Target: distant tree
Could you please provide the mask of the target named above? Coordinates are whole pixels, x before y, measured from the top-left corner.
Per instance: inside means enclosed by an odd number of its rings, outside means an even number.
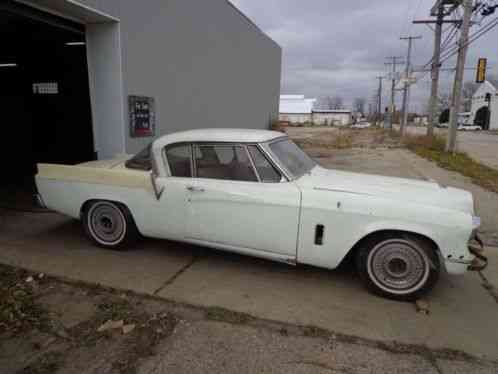
[[[355,98],[353,102],[353,110],[362,114],[363,116],[365,113],[365,108],[366,102],[367,100],[363,97],[357,97],[359,98]]]
[[[341,109],[344,107],[343,102],[343,98],[339,96],[327,96],[326,98],[325,96],[324,105],[327,107],[324,109],[331,110],[336,110]]]

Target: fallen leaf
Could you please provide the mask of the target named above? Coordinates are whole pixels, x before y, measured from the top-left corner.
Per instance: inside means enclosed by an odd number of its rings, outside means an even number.
[[[123,334],[127,334],[131,332],[135,329],[136,325],[134,324],[127,324],[129,325],[124,325],[122,328]]]
[[[112,320],[108,320],[97,329],[98,332],[102,332],[115,329],[119,329],[123,327],[124,323],[124,321],[122,320],[116,321]]]

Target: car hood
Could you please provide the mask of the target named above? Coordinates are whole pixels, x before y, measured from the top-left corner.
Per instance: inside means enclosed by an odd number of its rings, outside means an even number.
[[[474,214],[474,208],[473,197],[471,193],[464,190],[442,186],[434,182],[411,179],[356,173],[326,169],[317,165],[310,173],[303,176],[296,181],[301,188],[310,188],[318,190],[356,194],[379,197],[404,202],[410,202],[425,205],[435,206],[447,209],[465,212],[465,213]]]

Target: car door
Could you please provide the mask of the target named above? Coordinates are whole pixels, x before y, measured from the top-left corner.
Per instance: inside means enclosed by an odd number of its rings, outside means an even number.
[[[300,191],[295,184],[284,179],[279,171],[256,145],[248,146],[237,144],[196,144],[194,148],[194,177],[187,188],[188,192],[187,202],[188,238],[213,245],[222,245],[231,248],[252,251],[255,255],[264,253],[287,256],[295,258],[296,254],[300,198]],[[258,173],[256,163],[259,167]]]
[[[155,178],[156,201],[149,211],[141,213],[147,216],[149,221],[147,227],[154,228],[155,232],[152,236],[162,238],[177,240],[183,240],[187,233],[187,217],[186,208],[188,193],[187,187],[191,184],[192,176],[192,148],[190,144],[183,143],[168,145],[163,151],[165,165],[168,175]],[[151,214],[153,210],[156,214]]]

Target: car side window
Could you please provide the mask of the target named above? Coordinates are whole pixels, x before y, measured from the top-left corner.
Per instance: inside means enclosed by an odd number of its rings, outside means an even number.
[[[243,146],[233,145],[196,145],[194,154],[196,170],[196,177],[203,178],[227,180],[257,182],[258,180],[247,153]]]
[[[258,147],[254,145],[249,145],[248,149],[258,173],[260,178],[261,182],[266,183],[279,183],[282,179],[281,173],[277,171],[275,167],[271,164]]]
[[[192,177],[191,162],[191,145],[185,144],[174,146],[166,148],[166,155],[170,171],[172,177]]]

